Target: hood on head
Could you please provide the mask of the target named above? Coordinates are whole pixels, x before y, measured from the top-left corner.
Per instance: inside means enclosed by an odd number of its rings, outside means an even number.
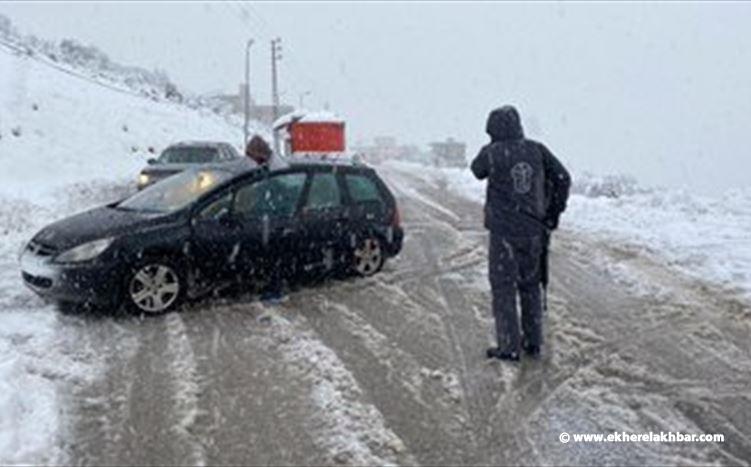
[[[260,165],[268,161],[272,155],[272,150],[268,143],[259,135],[255,135],[248,143],[246,147],[246,155]]]
[[[515,140],[524,138],[524,135],[518,111],[513,106],[507,105],[492,111],[489,116],[487,121],[486,130],[492,141]]]

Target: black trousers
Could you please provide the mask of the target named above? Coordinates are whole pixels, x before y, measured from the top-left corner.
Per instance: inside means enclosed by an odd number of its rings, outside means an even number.
[[[543,249],[543,240],[542,236],[520,237],[510,237],[491,232],[489,254],[489,277],[492,293],[492,309],[496,324],[498,346],[501,350],[519,352],[522,342],[521,332],[527,345],[542,345],[542,310],[540,277],[541,271],[541,260]],[[521,331],[519,323],[519,313],[517,307],[517,296],[521,305]]]

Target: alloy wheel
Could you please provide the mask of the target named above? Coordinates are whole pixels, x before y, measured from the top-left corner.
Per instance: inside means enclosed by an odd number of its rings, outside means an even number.
[[[383,260],[383,254],[380,243],[377,239],[369,238],[364,240],[362,244],[354,251],[355,271],[362,276],[369,276],[375,274],[381,267]]]
[[[178,275],[172,267],[162,264],[149,264],[139,269],[133,276],[129,285],[129,292],[131,301],[141,310],[148,313],[159,313],[163,312],[173,305],[179,296],[180,288],[180,284]]]

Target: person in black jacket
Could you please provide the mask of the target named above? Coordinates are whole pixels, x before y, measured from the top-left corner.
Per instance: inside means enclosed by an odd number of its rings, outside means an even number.
[[[483,147],[470,166],[477,179],[487,180],[485,211],[485,226],[490,232],[489,263],[489,277],[492,293],[492,308],[496,323],[497,346],[487,350],[488,358],[517,361],[522,349],[534,357],[539,356],[542,343],[542,286],[548,238],[551,232],[557,228],[561,213],[565,210],[571,182],[569,173],[553,154],[541,143],[525,138],[517,110],[510,105],[491,111],[485,128],[492,141]],[[517,292],[521,303],[521,337],[517,307]]]

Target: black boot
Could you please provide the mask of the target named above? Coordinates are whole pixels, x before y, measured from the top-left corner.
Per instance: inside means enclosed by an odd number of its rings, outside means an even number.
[[[525,344],[523,347],[524,352],[529,356],[535,359],[539,359],[541,352],[541,348],[537,345],[533,345]]]
[[[519,361],[520,359],[519,353],[515,351],[502,351],[497,347],[492,347],[487,350],[486,353],[487,358],[496,358],[500,360],[515,361]]]

